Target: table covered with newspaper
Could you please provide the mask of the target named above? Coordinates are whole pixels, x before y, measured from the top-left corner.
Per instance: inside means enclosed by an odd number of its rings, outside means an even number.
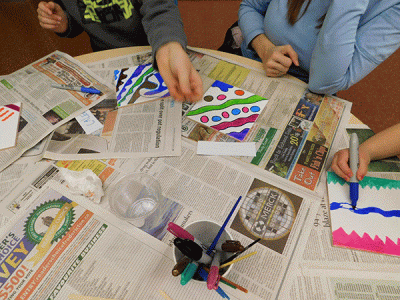
[[[174,264],[172,256],[173,235],[167,231],[168,222],[173,222],[182,226],[197,220],[210,220],[222,224],[238,197],[243,196],[226,229],[244,246],[261,236],[261,241],[252,247],[258,254],[234,265],[226,278],[248,289],[248,294],[225,285],[221,286],[231,299],[394,299],[400,297],[400,258],[332,247],[329,210],[326,189],[325,171],[333,152],[349,144],[345,130],[349,123],[351,103],[336,97],[311,97],[306,85],[288,78],[274,79],[263,76],[260,70],[252,69],[229,60],[194,49],[189,52],[193,63],[201,75],[206,89],[217,79],[264,97],[269,101],[245,141],[257,142],[257,158],[196,155],[196,141],[201,140],[235,142],[227,135],[214,130],[201,134],[203,126],[186,117],[192,104],[183,103],[179,111],[182,140],[173,146],[181,151],[177,155],[101,157],[86,155],[78,151],[71,156],[59,156],[56,161],[46,160],[37,161],[40,154],[18,160],[20,167],[16,168],[14,163],[1,173],[0,181],[4,182],[5,190],[0,196],[1,252],[0,299],[68,299],[74,295],[98,297],[110,299],[162,299],[159,290],[163,291],[173,299],[221,299],[219,295],[202,284],[192,281],[181,287],[179,278],[170,275]],[[102,180],[105,193],[110,185],[127,173],[140,172],[150,174],[160,182],[164,199],[162,206],[140,224],[133,224],[119,219],[111,213],[109,205],[105,200],[97,204],[71,192],[61,173],[62,168],[78,171],[89,168]],[[113,69],[142,64],[149,59],[149,51],[137,54],[113,58],[85,65],[87,72],[101,78],[106,89],[112,87]],[[353,130],[368,130],[363,124],[353,124]],[[49,144],[48,140],[43,142],[44,154]],[[398,172],[393,172],[391,176],[398,177]],[[290,147],[291,153],[283,152]]]

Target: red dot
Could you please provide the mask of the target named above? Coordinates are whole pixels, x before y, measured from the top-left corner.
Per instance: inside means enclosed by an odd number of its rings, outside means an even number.
[[[227,97],[225,95],[221,94],[222,95],[218,95],[217,98],[219,100],[223,100]]]
[[[242,110],[245,114],[246,113],[250,110],[246,107],[243,107]]]
[[[242,90],[237,90],[236,89],[235,94],[240,96],[244,95],[244,91]]]
[[[202,116],[200,120],[202,121],[200,122],[207,123],[209,120],[207,116]]]
[[[228,118],[229,117],[229,113],[225,112],[223,112],[222,115],[224,118]]]

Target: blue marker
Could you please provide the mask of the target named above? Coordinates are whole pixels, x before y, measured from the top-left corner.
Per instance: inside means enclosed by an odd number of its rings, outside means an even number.
[[[93,88],[88,88],[80,86],[76,86],[59,84],[52,84],[50,85],[54,88],[62,89],[79,91],[84,93],[99,94],[101,93],[101,91]]]
[[[359,144],[358,137],[356,133],[352,133],[350,139],[350,167],[352,171],[353,175],[350,179],[349,181],[350,189],[350,196],[351,202],[353,209],[355,209],[357,204],[357,201],[359,197],[359,183],[357,178],[356,175],[358,169],[359,157]]]

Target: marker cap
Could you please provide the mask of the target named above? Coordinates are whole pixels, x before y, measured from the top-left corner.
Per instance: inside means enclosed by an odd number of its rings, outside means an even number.
[[[187,265],[187,266],[181,275],[181,282],[180,280],[181,285],[186,285],[193,277],[197,270],[198,266],[198,264],[193,262]]]

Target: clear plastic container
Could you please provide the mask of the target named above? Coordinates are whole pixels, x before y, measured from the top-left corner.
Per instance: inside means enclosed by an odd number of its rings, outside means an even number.
[[[111,185],[109,187],[106,192],[106,197],[108,200],[112,212],[121,219],[131,221],[137,221],[145,218],[155,211],[155,210],[159,205],[162,199],[162,195],[161,186],[155,178],[145,173],[131,173],[122,177],[117,181]]]

